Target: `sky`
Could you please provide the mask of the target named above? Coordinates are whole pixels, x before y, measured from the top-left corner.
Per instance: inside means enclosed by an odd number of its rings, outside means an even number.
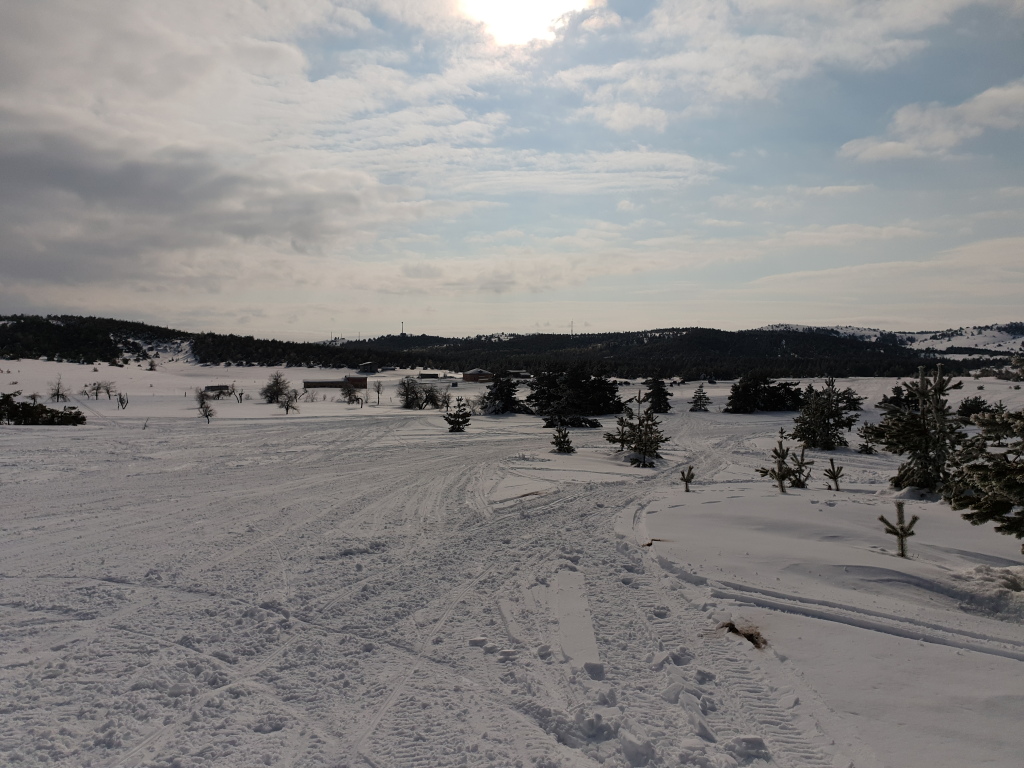
[[[0,0],[0,313],[83,314],[138,320],[172,327],[301,340],[407,333],[579,332],[697,326],[742,330],[774,323],[859,326],[912,331],[1024,320],[1024,0],[461,0],[33,0]]]

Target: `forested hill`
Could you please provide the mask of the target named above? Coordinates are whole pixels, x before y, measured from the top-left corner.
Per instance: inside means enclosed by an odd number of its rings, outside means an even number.
[[[712,376],[730,379],[755,370],[777,377],[842,376],[900,376],[913,374],[921,364],[930,367],[943,358],[937,350],[915,349],[897,333],[880,333],[872,340],[829,329],[776,328],[733,332],[698,328],[568,335],[564,334],[486,335],[465,338],[401,335],[337,344],[301,343],[226,334],[192,333],[140,323],[93,317],[63,316],[0,316],[0,358],[43,357],[90,363],[127,358],[142,360],[188,341],[196,363],[245,365],[355,367],[364,361],[407,368],[426,367],[459,371],[478,367],[493,371],[510,369],[563,370],[579,364],[592,372],[628,377],[653,375],[692,378]],[[948,371],[959,373],[984,366],[998,366],[1008,361],[1009,353],[958,346],[957,355],[972,355],[970,360],[944,360]]]

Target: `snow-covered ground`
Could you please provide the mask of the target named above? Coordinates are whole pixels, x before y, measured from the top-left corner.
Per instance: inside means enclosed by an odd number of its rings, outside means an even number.
[[[130,396],[126,411],[107,399],[80,401],[89,423],[78,428],[0,427],[0,764],[82,766],[605,766],[1020,767],[1024,750],[1024,568],[1019,541],[968,525],[941,503],[907,497],[907,512],[922,516],[904,561],[876,518],[894,514],[887,481],[899,459],[837,451],[845,473],[841,492],[824,490],[819,453],[811,489],[780,494],[756,474],[790,415],[722,415],[729,382],[710,386],[712,413],[686,412],[693,385],[678,388],[664,428],[673,437],[657,470],[634,469],[621,461],[597,431],[573,430],[577,455],[551,454],[550,435],[535,417],[475,417],[465,434],[449,434],[437,412],[403,412],[391,399],[400,372],[388,373],[380,407],[320,400],[291,415],[255,400],[218,400],[212,423],[196,417],[193,388],[233,381],[255,397],[269,369],[205,367],[167,361],[156,372],[36,361],[0,361],[0,391],[42,392],[58,374],[76,391],[93,380],[111,379]],[[1021,409],[1024,397],[1005,382],[968,380],[956,398],[977,394]],[[875,403],[894,380],[843,380]],[[725,622],[761,633],[764,649],[721,627]],[[686,494],[678,470],[692,464],[698,479]],[[338,373],[287,369],[290,380]],[[478,395],[484,385],[461,384],[453,394]]]

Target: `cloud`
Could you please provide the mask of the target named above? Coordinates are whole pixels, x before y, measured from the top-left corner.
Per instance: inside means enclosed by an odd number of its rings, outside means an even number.
[[[869,161],[946,156],[964,142],[977,137],[991,129],[1008,130],[1024,126],[1024,79],[1019,79],[1002,86],[993,87],[955,106],[949,107],[937,103],[908,105],[898,110],[891,120],[884,137],[869,137],[848,142],[839,149],[839,156]]]
[[[742,292],[777,299],[794,298],[801,295],[828,295],[839,304],[880,307],[886,304],[921,305],[940,307],[958,315],[964,308],[984,306],[989,314],[998,310],[1019,313],[1019,298],[1024,288],[1024,262],[1020,257],[1024,244],[1024,238],[1016,237],[976,242],[938,253],[930,258],[855,265],[773,275],[749,282]]]

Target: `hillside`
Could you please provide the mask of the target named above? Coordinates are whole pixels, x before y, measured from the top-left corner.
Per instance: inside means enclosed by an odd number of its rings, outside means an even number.
[[[128,359],[136,362],[154,357],[187,355],[200,364],[292,366],[346,368],[368,360],[400,367],[428,367],[458,371],[478,367],[496,371],[507,369],[562,370],[577,364],[591,371],[616,376],[671,376],[686,379],[716,377],[732,379],[754,370],[777,377],[842,376],[897,376],[913,374],[920,365],[932,366],[941,359],[952,373],[1005,364],[1024,341],[1024,323],[935,332],[888,332],[868,329],[779,326],[737,332],[702,328],[673,328],[644,331],[583,334],[501,334],[456,338],[434,336],[392,335],[361,341],[303,343],[228,334],[194,333],[133,322],[91,317],[61,316],[9,316],[0,318],[0,358],[44,358],[87,363]]]

